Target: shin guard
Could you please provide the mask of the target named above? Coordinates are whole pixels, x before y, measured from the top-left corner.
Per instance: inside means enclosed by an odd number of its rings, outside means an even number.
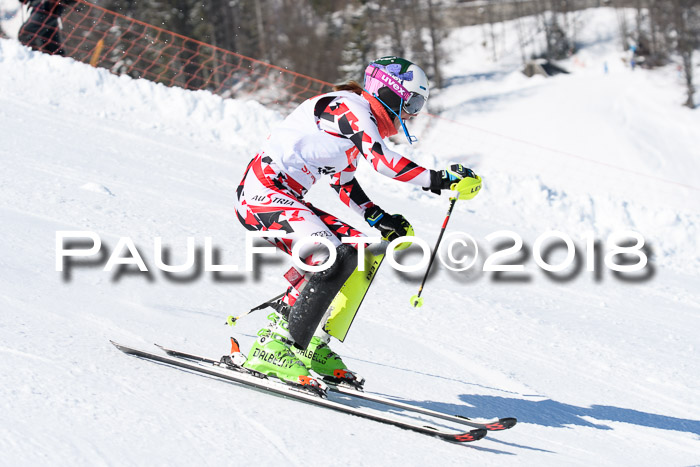
[[[333,265],[324,271],[312,274],[300,293],[296,301],[289,311],[288,328],[296,347],[300,349],[306,349],[329,307],[338,292],[357,266],[357,251],[352,245],[344,244],[338,247],[336,259]]]

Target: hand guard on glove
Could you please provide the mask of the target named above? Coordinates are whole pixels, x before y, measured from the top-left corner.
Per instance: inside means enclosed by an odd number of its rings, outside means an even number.
[[[402,215],[398,214],[390,215],[377,206],[372,206],[365,211],[364,216],[369,225],[378,229],[384,239],[391,241],[402,236],[412,236],[414,231],[411,225]]]
[[[461,179],[469,177],[472,178],[477,178],[476,174],[470,169],[460,164],[452,164],[448,169],[439,171],[431,170],[431,183],[429,188],[424,188],[424,190],[429,190],[436,194],[440,194],[442,190],[450,190],[452,184],[459,182]]]

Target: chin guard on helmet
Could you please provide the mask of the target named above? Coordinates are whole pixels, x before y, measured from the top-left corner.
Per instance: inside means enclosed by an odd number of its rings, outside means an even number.
[[[410,145],[414,143],[418,141],[417,137],[414,136],[409,133],[407,128],[400,114],[396,112],[385,102],[376,94],[372,95],[387,108],[394,116],[398,118],[405,135]]]
[[[421,68],[409,61],[398,57],[383,57],[369,64],[365,71],[364,87],[367,92],[379,100],[391,114],[397,117],[410,144],[417,141],[416,137],[410,135],[401,116],[402,111],[415,116],[423,107],[429,95],[429,85],[427,77]]]

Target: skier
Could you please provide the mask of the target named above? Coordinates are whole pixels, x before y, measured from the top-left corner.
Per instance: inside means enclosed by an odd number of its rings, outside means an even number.
[[[292,284],[283,298],[274,304],[275,311],[268,316],[270,324],[261,330],[244,363],[244,367],[269,375],[274,375],[288,383],[322,387],[309,370],[332,382],[345,382],[361,389],[364,380],[346,366],[340,357],[329,348],[330,336],[324,328],[329,316],[327,311],[330,303],[357,265],[357,245],[340,242],[342,238],[364,236],[361,232],[336,217],[313,206],[302,198],[322,176],[330,176],[332,186],[344,203],[358,213],[387,240],[414,234],[411,224],[400,214],[389,214],[369,199],[355,177],[358,159],[363,158],[378,172],[395,180],[410,183],[439,194],[464,177],[476,177],[473,171],[459,164],[437,171],[424,168],[388,148],[383,140],[403,130],[410,144],[416,141],[405,126],[405,122],[420,112],[429,96],[429,84],[425,72],[414,63],[399,57],[383,57],[369,64],[365,71],[364,88],[354,81],[334,87],[334,91],[308,99],[299,106],[269,135],[260,152],[250,162],[237,189],[236,204],[237,217],[246,229],[257,231],[280,230],[285,234],[268,240],[287,253],[301,240],[312,236],[326,238],[336,249],[336,258],[331,267],[323,272],[307,273],[300,279],[292,268],[286,276]],[[327,249],[305,241],[298,255],[309,266],[324,264],[329,255]]]
[[[31,47],[32,49],[54,55],[64,55],[63,42],[61,35],[61,30],[60,19],[66,7],[74,4],[76,0],[19,0],[23,3],[27,4],[31,13],[25,23],[21,26],[18,37],[19,41],[24,45]]]

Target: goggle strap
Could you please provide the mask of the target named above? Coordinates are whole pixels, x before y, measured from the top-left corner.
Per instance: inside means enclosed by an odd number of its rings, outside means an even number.
[[[382,101],[376,93],[373,93],[372,96],[374,97],[381,103],[393,114],[398,118],[405,135],[410,145],[414,143],[418,141],[417,137],[410,135],[406,126],[401,116],[391,109],[387,104]],[[403,105],[403,98],[402,103]]]
[[[401,98],[405,100],[406,97],[410,97],[411,92],[406,89],[399,81],[390,74],[375,66],[371,64],[370,66],[373,68],[370,73],[370,77],[374,78],[382,82],[397,95]]]

